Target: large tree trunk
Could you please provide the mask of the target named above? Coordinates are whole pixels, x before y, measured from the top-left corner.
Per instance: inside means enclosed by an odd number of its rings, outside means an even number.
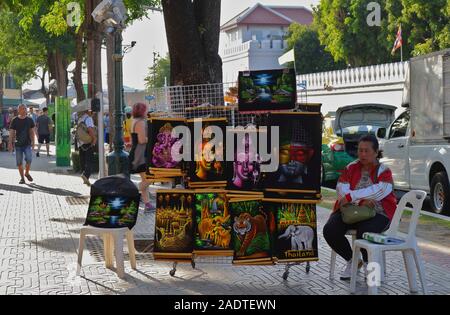
[[[42,72],[42,76],[39,77],[39,78],[41,82],[41,93],[45,96],[46,100],[46,106],[48,107],[49,103],[50,105],[49,90],[46,89],[45,84],[45,76],[47,72],[47,69],[43,68]]]
[[[99,23],[95,22],[91,14],[92,12],[102,0],[86,0],[86,15],[85,19],[86,27],[87,49],[87,57],[88,79],[88,98],[94,98],[97,93],[102,91],[101,59],[101,48],[102,40],[101,27]]]
[[[59,49],[55,49],[57,50],[51,54],[52,59],[51,66],[54,72],[52,76],[57,82],[57,91],[56,95],[62,97],[67,97],[67,93],[68,77],[67,69],[68,63],[67,58]]]
[[[221,0],[162,0],[169,51],[171,63],[171,85],[188,85],[212,83],[222,83],[222,61],[218,52],[219,47],[220,29]]]
[[[86,96],[82,80],[83,53],[84,51],[83,47],[84,27],[84,22],[80,28],[78,32],[75,36],[76,36],[76,56],[75,54],[76,62],[76,66],[73,75],[73,81],[77,95],[77,101],[80,102],[86,99]]]
[[[113,119],[114,115],[115,101],[115,82],[114,80],[115,76],[115,72],[114,61],[112,57],[114,53],[115,49],[114,42],[114,36],[109,33],[106,37],[106,45],[107,53],[106,51],[107,59],[107,70],[108,76],[107,78],[109,107],[110,127],[109,129],[110,133],[110,150],[112,153],[113,146],[112,146],[115,135],[115,119]]]

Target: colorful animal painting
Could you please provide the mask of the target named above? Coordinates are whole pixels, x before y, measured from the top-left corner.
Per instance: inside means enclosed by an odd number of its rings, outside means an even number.
[[[193,222],[194,200],[195,197],[193,193],[173,192],[168,191],[166,192],[157,192],[157,202],[155,228],[155,252],[166,253],[188,253],[192,251],[193,247]]]
[[[225,193],[196,193],[195,196],[196,201],[195,206],[195,214],[197,227],[195,237],[195,249],[200,250],[225,250],[230,249],[231,235],[231,219]]]
[[[266,208],[271,209],[276,215],[277,230],[275,240],[275,256],[280,260],[298,261],[313,260],[317,260],[318,256],[317,245],[317,233],[316,204],[285,202],[281,201],[279,202],[265,202]]]
[[[232,233],[233,247],[235,254],[235,259],[240,260],[266,258],[271,258],[271,236],[275,231],[275,221],[273,215],[269,212],[265,211],[262,201],[239,201],[237,202],[230,202],[230,206],[232,214],[233,229]]]

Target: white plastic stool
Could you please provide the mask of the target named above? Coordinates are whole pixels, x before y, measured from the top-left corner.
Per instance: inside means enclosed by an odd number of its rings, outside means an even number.
[[[83,226],[80,231],[80,237],[78,255],[77,275],[80,275],[85,238],[88,235],[95,235],[103,237],[104,248],[105,264],[106,268],[113,268],[113,252],[114,250],[117,267],[117,273],[120,279],[124,277],[124,266],[123,243],[123,239],[126,238],[128,246],[130,261],[132,269],[136,269],[136,261],[135,254],[134,239],[132,231],[127,228],[111,229],[107,229],[88,226]]]
[[[336,264],[336,258],[337,254],[332,248],[331,253],[330,269],[330,273],[329,277],[331,281],[332,279],[333,281],[335,272]],[[348,230],[345,235],[348,236],[352,236],[352,248],[354,247],[354,243],[356,239],[357,231],[355,230]]]

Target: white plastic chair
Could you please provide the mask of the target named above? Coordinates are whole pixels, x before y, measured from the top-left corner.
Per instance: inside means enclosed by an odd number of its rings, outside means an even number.
[[[124,269],[123,239],[126,238],[129,252],[130,262],[132,269],[136,269],[136,263],[134,241],[133,232],[127,228],[109,229],[100,228],[89,226],[83,226],[80,231],[80,236],[78,254],[77,275],[80,275],[85,238],[88,235],[95,235],[103,237],[105,262],[105,267],[111,269],[113,266],[113,252],[115,253],[116,263],[117,266],[116,271],[120,279],[125,276]]]
[[[336,266],[336,260],[337,254],[332,248],[331,252],[330,267],[330,272],[329,279],[332,280],[334,279],[335,270]],[[355,230],[348,230],[345,235],[348,236],[352,236],[352,248],[354,248],[354,243],[356,239],[357,231]]]
[[[418,292],[416,280],[416,274],[414,266],[415,261],[421,282],[423,293],[428,294],[425,276],[425,269],[420,256],[420,252],[417,244],[416,235],[416,229],[422,206],[426,196],[426,192],[417,190],[409,192],[403,196],[398,205],[389,229],[382,235],[404,240],[403,243],[396,245],[386,245],[373,243],[365,240],[356,240],[354,244],[354,252],[360,251],[363,248],[367,250],[369,263],[374,262],[380,265],[381,276],[385,270],[385,262],[380,258],[386,251],[401,251],[403,256],[409,283],[410,291],[414,293]],[[406,238],[402,238],[398,233],[399,224],[403,213],[408,203],[413,206],[413,212],[409,226],[408,234]],[[355,293],[356,289],[357,267],[357,255],[354,255],[352,262],[352,274],[350,288],[351,293]],[[368,291],[370,295],[377,294],[378,285],[370,285]]]

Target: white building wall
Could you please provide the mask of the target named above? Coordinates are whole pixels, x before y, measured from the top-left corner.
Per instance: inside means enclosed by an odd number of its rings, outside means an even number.
[[[393,63],[335,71],[316,73],[301,75],[296,78],[298,82],[306,81],[307,85],[307,93],[298,91],[298,102],[322,103],[322,113],[325,114],[331,111],[336,111],[339,107],[350,105],[369,103],[374,103],[392,105],[397,107],[397,115],[404,110],[401,106],[403,91],[409,66],[409,62]]]
[[[398,116],[404,109],[401,108],[402,94],[402,88],[394,91],[387,91],[373,92],[368,89],[363,93],[337,94],[308,95],[307,98],[308,103],[322,103],[322,112],[324,115],[331,111],[331,112],[335,112],[338,108],[349,105],[364,104],[373,103],[391,105],[397,107],[396,116]],[[306,101],[306,96],[305,94],[300,98],[299,96],[298,101]]]
[[[233,45],[222,45],[221,54],[223,65],[223,78],[224,82],[234,82],[237,78],[239,71],[251,70],[255,70],[278,69],[282,68],[278,63],[278,58],[283,55],[287,46],[286,41],[278,40],[264,40],[262,41],[252,40],[244,43],[240,43]]]
[[[245,26],[241,27],[242,38],[243,42],[252,40],[256,40],[260,41],[270,39],[275,37],[275,39],[282,39],[284,35],[285,35],[287,31],[287,27],[281,26],[258,26]]]

